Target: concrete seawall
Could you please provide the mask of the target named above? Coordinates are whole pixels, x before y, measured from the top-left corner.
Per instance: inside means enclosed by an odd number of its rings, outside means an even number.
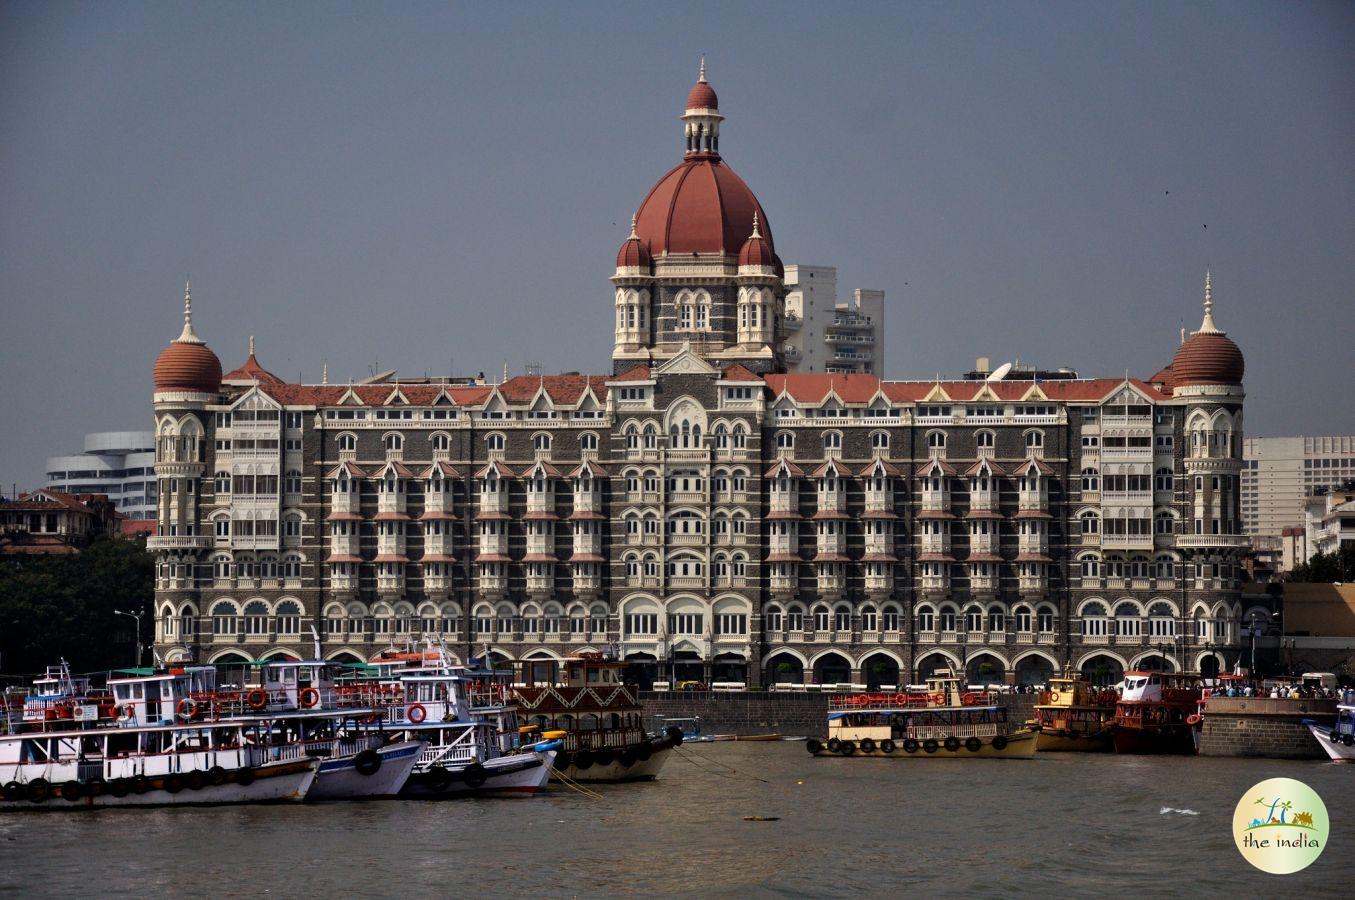
[[[650,691],[639,694],[647,715],[653,723],[654,717],[677,718],[700,717],[702,730],[706,734],[756,735],[773,733],[788,736],[823,736],[827,731],[828,694],[788,692],[688,692]],[[1009,709],[1009,721],[1020,723],[1031,717],[1036,695],[1005,695],[1000,702]]]
[[[1305,718],[1314,719],[1325,724],[1335,719],[1335,701],[1289,699],[1216,697],[1209,700],[1205,710],[1199,753],[1204,756],[1282,758],[1287,759],[1327,759],[1326,754],[1301,720]]]

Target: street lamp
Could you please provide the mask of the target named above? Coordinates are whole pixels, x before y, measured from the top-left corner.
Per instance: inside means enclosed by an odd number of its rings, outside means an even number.
[[[134,619],[135,623],[136,656],[134,664],[134,668],[140,666],[143,657],[144,649],[141,640],[141,613],[137,612],[130,612],[118,610],[113,610],[114,614],[129,617]]]
[[[1257,624],[1259,620],[1259,612],[1254,610],[1251,616],[1250,634],[1251,648],[1251,672],[1253,679],[1257,670],[1256,655],[1256,636]]]

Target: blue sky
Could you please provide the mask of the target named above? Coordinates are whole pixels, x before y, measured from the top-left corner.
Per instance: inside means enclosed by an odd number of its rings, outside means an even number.
[[[1086,375],[1149,375],[1171,358],[1179,327],[1198,327],[1204,267],[1213,267],[1217,319],[1247,354],[1248,433],[1351,433],[1355,411],[1348,392],[1355,300],[1355,5],[1343,3],[503,5],[499,4],[30,3],[0,5],[0,467],[4,487],[38,483],[46,456],[78,449],[84,431],[148,426],[153,358],[178,331],[183,278],[193,276],[197,328],[230,369],[257,334],[261,361],[283,377],[316,380],[325,361],[335,382],[393,366],[405,374],[519,371],[530,361],[552,370],[607,371],[611,338],[610,271],[630,216],[652,183],[681,156],[680,108],[703,52],[725,116],[721,150],[767,208],[784,261],[838,266],[840,292],[867,286],[888,291],[886,375],[902,379],[963,372],[979,355],[1074,367]]]

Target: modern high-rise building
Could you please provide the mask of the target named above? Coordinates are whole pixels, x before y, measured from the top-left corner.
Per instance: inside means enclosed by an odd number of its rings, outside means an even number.
[[[1247,533],[1258,546],[1277,546],[1286,528],[1303,528],[1305,521],[1304,501],[1313,495],[1315,489],[1339,486],[1355,477],[1355,435],[1330,436],[1254,437],[1245,439],[1243,449],[1244,467],[1242,471],[1242,520]]]
[[[71,494],[105,494],[118,513],[129,519],[153,519],[156,510],[155,446],[153,433],[141,431],[89,433],[85,435],[83,454],[49,457],[46,462],[46,487]]]
[[[786,281],[765,209],[721,155],[719,101],[703,74],[686,99],[681,160],[643,199],[610,272],[615,351],[601,374],[520,375],[496,385],[384,376],[360,385],[297,384],[268,372],[254,354],[229,374],[194,330],[187,295],[183,330],[154,363],[157,507],[156,645],[163,659],[216,661],[310,654],[313,627],[328,659],[367,660],[388,646],[438,637],[462,659],[485,656],[550,664],[573,652],[612,648],[641,680],[907,684],[942,666],[965,670],[971,681],[1037,681],[1068,665],[1109,680],[1131,667],[1216,672],[1238,662],[1242,536],[1238,484],[1242,466],[1243,354],[1214,322],[1211,280],[1206,274],[1203,323],[1153,377],[1055,378],[1008,366],[1000,377],[884,381],[875,374],[787,371]]]
[[[836,268],[822,266],[790,265],[785,268],[785,305],[783,353],[787,372],[861,373],[883,375],[884,292],[879,290],[856,289],[850,302],[838,303],[836,295]]]

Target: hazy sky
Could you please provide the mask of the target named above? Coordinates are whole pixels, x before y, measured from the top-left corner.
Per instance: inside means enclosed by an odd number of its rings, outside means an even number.
[[[680,112],[703,51],[725,115],[721,150],[767,208],[784,261],[838,266],[840,294],[870,286],[887,290],[887,376],[905,379],[964,372],[978,355],[1074,367],[1086,375],[1150,375],[1171,358],[1180,326],[1198,327],[1204,267],[1213,267],[1217,319],[1246,353],[1249,434],[1355,431],[1351,376],[1355,351],[1355,3],[909,4],[455,4],[5,2],[0,9],[0,483],[39,484],[46,455],[77,451],[86,430],[149,428],[152,360],[179,331],[183,278],[193,276],[197,331],[232,369],[256,333],[261,362],[284,377],[344,381],[378,366],[412,374],[524,369],[608,371],[613,317],[608,277],[631,214],[653,182],[681,157]]]

